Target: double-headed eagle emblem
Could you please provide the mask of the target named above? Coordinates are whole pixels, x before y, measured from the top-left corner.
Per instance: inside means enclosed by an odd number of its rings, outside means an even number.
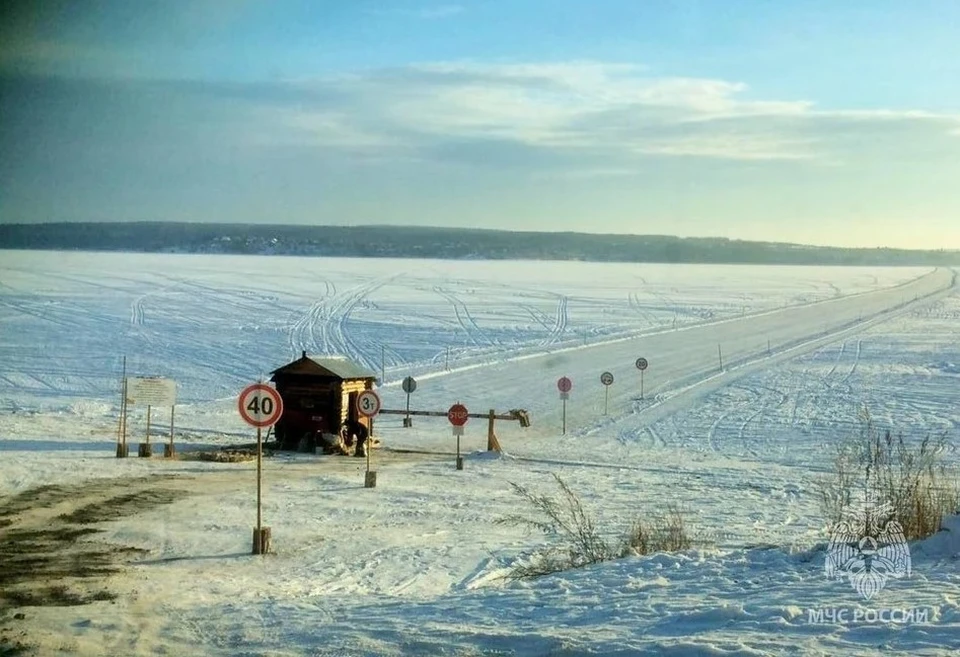
[[[891,577],[897,579],[910,576],[911,570],[911,559],[908,545],[901,525],[894,519],[892,507],[888,504],[876,505],[867,504],[860,508],[845,510],[841,519],[833,528],[826,558],[825,571],[827,578],[839,581],[848,579],[851,585],[865,600],[869,600],[883,588]]]

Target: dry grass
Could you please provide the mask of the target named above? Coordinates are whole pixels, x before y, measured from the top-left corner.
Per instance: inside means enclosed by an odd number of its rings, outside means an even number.
[[[939,531],[944,517],[960,511],[960,489],[955,471],[946,462],[948,443],[946,436],[927,436],[915,441],[906,440],[902,433],[894,435],[890,430],[881,430],[874,426],[865,410],[861,415],[860,432],[840,445],[834,463],[833,472],[819,483],[820,504],[826,518],[831,525],[837,524],[851,506],[864,501],[890,505],[894,517],[900,524],[907,540],[923,539]]]
[[[609,541],[603,537],[593,516],[586,511],[580,499],[559,475],[553,474],[560,491],[556,496],[536,494],[521,485],[511,483],[515,493],[530,506],[536,515],[532,517],[519,514],[512,514],[499,520],[498,523],[519,526],[540,532],[551,538],[551,542],[529,554],[515,564],[506,576],[511,579],[536,577],[565,571],[629,556],[690,549],[695,543],[688,533],[681,514],[675,507],[670,507],[665,515],[635,520],[617,541]]]
[[[636,519],[624,539],[624,548],[631,553],[638,555],[642,555],[660,552],[677,552],[691,549],[695,542],[688,532],[682,514],[678,508],[669,504],[665,514],[648,520]]]

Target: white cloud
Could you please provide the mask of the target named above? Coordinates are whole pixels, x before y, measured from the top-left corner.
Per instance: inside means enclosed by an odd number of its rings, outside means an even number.
[[[659,142],[653,141],[637,148],[638,152],[645,154],[715,158],[741,160],[813,160],[818,158],[813,141],[794,140],[773,136],[740,135],[734,134],[697,137],[668,139]]]
[[[582,61],[542,64],[437,63],[368,72],[298,83],[295,88],[324,100],[284,108],[278,117],[289,126],[304,132],[304,138],[331,148],[352,149],[376,148],[385,155],[394,150],[399,155],[442,153],[444,157],[491,158],[497,148],[505,161],[536,150],[538,163],[553,155],[563,166],[577,168],[571,161],[590,155],[583,170],[623,170],[644,157],[682,157],[739,160],[798,161],[828,165],[846,162],[857,148],[878,148],[908,133],[922,136],[945,135],[960,129],[959,116],[920,111],[868,110],[820,110],[808,100],[755,99],[745,84],[726,80],[654,76],[641,66]]]

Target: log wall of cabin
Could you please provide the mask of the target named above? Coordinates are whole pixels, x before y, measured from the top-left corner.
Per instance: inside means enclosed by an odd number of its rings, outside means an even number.
[[[342,382],[340,386],[341,394],[341,413],[340,411],[341,424],[346,422],[352,410],[356,416],[356,410],[351,408],[350,394],[354,393],[358,393],[371,388],[371,383],[361,378],[356,380],[346,380]],[[361,423],[369,427],[367,419],[357,416]]]

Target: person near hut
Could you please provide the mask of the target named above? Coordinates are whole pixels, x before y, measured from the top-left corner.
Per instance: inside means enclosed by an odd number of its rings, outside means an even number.
[[[369,434],[366,426],[354,419],[348,419],[344,425],[344,441],[348,448],[355,445],[354,456],[365,456]]]

